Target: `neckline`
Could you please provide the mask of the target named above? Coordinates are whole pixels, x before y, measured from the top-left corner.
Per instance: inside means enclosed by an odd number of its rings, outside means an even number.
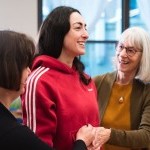
[[[114,82],[114,85],[121,87],[130,86],[132,85],[132,83],[122,84],[120,84],[116,82]]]

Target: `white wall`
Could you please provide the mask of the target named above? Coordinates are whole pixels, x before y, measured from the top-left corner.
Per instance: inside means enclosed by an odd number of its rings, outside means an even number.
[[[0,0],[0,29],[9,29],[14,30],[16,31],[25,33],[33,37],[34,39],[37,35],[38,25],[38,0]]]

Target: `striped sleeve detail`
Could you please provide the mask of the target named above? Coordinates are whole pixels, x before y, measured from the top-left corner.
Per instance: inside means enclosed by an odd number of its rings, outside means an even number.
[[[32,72],[32,73],[29,77],[27,81],[26,89],[25,98],[25,106],[27,117],[27,126],[34,132],[36,132],[36,95],[35,97],[36,91],[36,87],[38,79],[46,72],[50,69],[49,68],[41,67],[38,68]]]

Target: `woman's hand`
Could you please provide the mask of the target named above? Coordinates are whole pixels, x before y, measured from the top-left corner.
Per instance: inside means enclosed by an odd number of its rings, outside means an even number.
[[[93,141],[95,137],[96,131],[96,127],[95,129],[92,125],[88,124],[89,125],[85,125],[81,127],[78,131],[76,135],[76,140],[80,140],[79,139],[84,141],[87,147],[92,144]]]
[[[88,150],[100,150],[100,149],[104,143],[105,143],[109,140],[111,131],[111,129],[107,129],[103,127],[95,127],[96,131],[95,134],[95,138],[92,143],[92,144],[87,147]]]
[[[111,132],[111,129],[107,129],[103,127],[96,127],[96,133],[95,138],[92,144],[94,145],[92,146],[96,146],[99,145],[100,147],[109,140]]]

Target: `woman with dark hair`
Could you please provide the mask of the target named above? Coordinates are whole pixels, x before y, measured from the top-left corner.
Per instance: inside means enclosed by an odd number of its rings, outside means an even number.
[[[47,17],[40,28],[38,44],[37,45],[39,51],[33,62],[32,67],[32,72],[27,83],[26,93],[22,97],[23,111],[23,115],[24,123],[28,126],[44,141],[48,144],[56,149],[67,150],[71,150],[73,146],[73,142],[75,138],[76,133],[80,127],[88,123],[95,127],[99,126],[99,116],[97,100],[97,96],[96,89],[94,83],[88,75],[84,73],[84,67],[83,63],[79,60],[78,56],[85,54],[85,44],[88,37],[88,33],[86,29],[86,25],[84,20],[79,11],[73,8],[65,6],[61,6],[54,9]],[[65,139],[65,141],[61,139]]]
[[[31,38],[27,37],[25,34],[19,33],[12,31],[4,30],[0,32],[0,149],[11,150],[9,149],[16,150],[53,150],[47,144],[43,142],[26,126],[22,125],[18,123],[16,118],[13,116],[9,110],[11,103],[22,94],[24,93],[25,89],[26,81],[30,72],[31,72],[29,68],[35,51],[35,47],[33,42]],[[74,144],[74,150],[86,150],[86,146],[87,146],[93,141],[94,137],[95,129],[90,125],[85,125],[79,129],[76,136],[76,140]]]

